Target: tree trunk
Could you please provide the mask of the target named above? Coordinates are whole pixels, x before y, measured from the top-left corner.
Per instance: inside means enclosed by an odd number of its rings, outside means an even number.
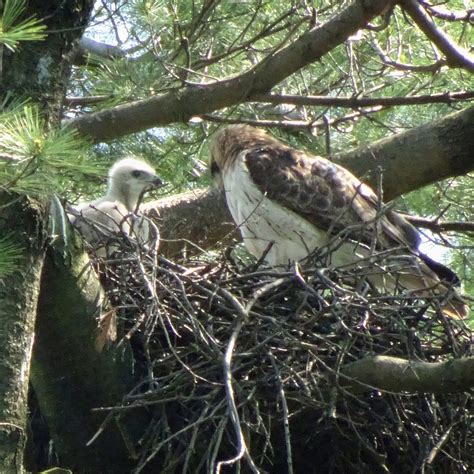
[[[0,193],[0,206],[2,210],[2,218],[0,222],[0,235],[11,235],[16,245],[23,250],[16,270],[0,283],[0,347],[2,352],[0,359],[0,473],[20,473],[23,469],[23,451],[26,439],[27,402],[29,373],[34,331],[35,317],[38,298],[46,235],[44,227],[48,210],[40,203],[24,198],[18,198],[12,202],[12,194]]]
[[[67,57],[72,48],[74,43],[82,34],[83,30],[87,24],[93,4],[93,0],[71,0],[66,2],[61,0],[31,0],[27,2],[27,7],[24,17],[34,16],[47,26],[46,31],[51,33],[42,41],[21,43],[18,51],[13,52],[4,48],[2,76],[0,78],[0,95],[4,98],[7,94],[18,99],[30,98],[41,105],[52,126],[58,124],[61,118],[61,111],[70,72],[71,64]]]
[[[0,472],[23,472],[23,450],[25,442],[28,381],[36,311],[46,243],[47,204],[11,194],[7,190],[0,195],[2,218],[0,222],[1,235],[11,234],[22,249],[21,259],[15,272],[0,284],[0,381]],[[44,41],[22,43],[17,51],[12,52],[6,48],[2,49],[2,73],[0,79],[0,98],[6,104],[13,99],[18,102],[30,99],[39,104],[49,124],[53,127],[59,123],[62,103],[71,66],[65,58],[76,38],[80,36],[89,16],[93,1],[89,0],[61,1],[32,0],[27,3],[24,19],[33,16],[44,21],[48,34]]]
[[[95,337],[98,332],[98,316],[104,308],[104,299],[101,287],[86,255],[76,250],[64,260],[58,252],[49,251],[44,265],[39,302],[31,378],[42,414],[46,417],[49,429],[62,465],[82,473],[129,472],[128,454],[115,423],[111,423],[91,446],[85,446],[99,428],[105,417],[104,412],[94,413],[93,408],[117,405],[131,388],[133,371],[131,354],[127,344],[99,352],[95,349]]]

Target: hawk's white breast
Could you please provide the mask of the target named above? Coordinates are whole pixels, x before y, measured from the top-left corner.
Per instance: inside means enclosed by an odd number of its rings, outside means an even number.
[[[266,263],[272,266],[287,265],[292,262],[303,260],[316,249],[328,245],[333,237],[323,230],[317,228],[295,212],[266,197],[251,178],[242,155],[235,163],[234,167],[223,174],[224,188],[229,209],[235,221],[238,225],[247,248],[255,257],[260,258],[271,245],[265,259]],[[379,288],[394,290],[398,283],[406,287],[414,287],[421,286],[408,281],[414,277],[419,280],[420,270],[416,259],[411,255],[399,255],[382,261],[378,258],[372,259],[370,249],[367,245],[349,240],[338,241],[336,236],[327,264],[332,267],[344,267],[349,268],[355,265],[365,269],[372,268],[369,280]]]
[[[255,257],[260,258],[270,245],[272,245],[264,260],[270,265],[285,265],[293,261],[298,261],[308,256],[314,249],[327,244],[327,234],[315,227],[296,213],[267,198],[252,180],[243,159],[238,158],[235,162],[235,166],[223,173],[223,179],[227,203],[231,213],[240,230],[246,246]]]

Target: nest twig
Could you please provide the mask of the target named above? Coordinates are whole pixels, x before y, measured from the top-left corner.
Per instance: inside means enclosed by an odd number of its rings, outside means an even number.
[[[432,362],[467,356],[471,350],[471,332],[464,322],[444,318],[440,309],[443,295],[420,298],[399,288],[389,292],[376,291],[368,282],[367,276],[373,266],[341,269],[327,269],[325,252],[316,255],[311,268],[265,269],[243,272],[228,260],[174,263],[149,252],[139,252],[129,246],[118,260],[110,261],[103,272],[110,298],[118,310],[122,338],[131,339],[141,377],[135,388],[125,397],[121,406],[100,408],[120,421],[136,410],[147,410],[147,421],[130,452],[136,459],[135,473],[146,472],[152,466],[164,472],[229,472],[229,466],[238,466],[250,472],[433,472],[440,473],[467,472],[474,463],[474,442],[471,431],[472,417],[469,410],[472,403],[468,394],[390,393],[360,384],[360,390],[351,390],[340,368],[369,355],[387,355]],[[388,256],[380,253],[380,267]]]

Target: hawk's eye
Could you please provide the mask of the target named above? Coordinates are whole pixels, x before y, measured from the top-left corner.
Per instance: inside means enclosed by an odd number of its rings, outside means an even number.
[[[132,172],[131,170],[131,175],[135,178],[139,178],[141,176],[142,172],[138,170],[133,170]]]
[[[211,174],[213,175],[221,173],[219,167],[215,161],[212,161],[210,168]]]

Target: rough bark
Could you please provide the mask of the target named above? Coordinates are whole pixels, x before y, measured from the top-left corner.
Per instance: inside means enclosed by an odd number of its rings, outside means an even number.
[[[88,20],[93,0],[77,0],[65,2],[60,0],[29,0],[25,17],[34,16],[42,21],[49,33],[44,41],[22,43],[16,53],[4,48],[2,75],[0,79],[0,96],[4,97],[8,94],[18,99],[30,98],[42,105],[46,115],[50,118],[51,124],[59,123],[62,104],[68,80],[71,63],[65,59],[72,48],[74,42],[80,35]]]
[[[386,201],[429,184],[449,177],[462,175],[474,170],[474,156],[471,152],[474,148],[474,106],[449,115],[439,120],[419,126],[410,130],[335,156],[334,160],[348,168],[358,176],[366,179],[372,184],[377,180],[378,169],[383,170],[383,181],[384,197]]]
[[[0,284],[0,349],[2,353],[0,360],[0,397],[2,405],[0,409],[0,472],[23,472],[23,449],[25,440],[27,408],[27,395],[34,327],[47,236],[44,230],[47,220],[47,204],[10,194],[6,191],[0,196],[2,218],[0,224],[1,235],[11,232],[22,248],[22,258],[16,271]],[[89,0],[78,0],[66,2],[59,0],[31,0],[25,3],[25,17],[37,16],[46,26],[47,36],[43,41],[23,43],[16,52],[2,48],[2,73],[0,79],[0,95],[1,99],[15,100],[19,103],[27,99],[39,104],[44,116],[52,128],[60,122],[62,103],[71,66],[65,58],[88,19],[93,2]]]
[[[229,244],[240,239],[240,233],[236,232],[234,223],[220,192],[214,189],[207,190],[201,189],[173,196],[149,203],[144,208],[157,222],[160,229],[160,252],[164,255],[171,258],[178,258],[190,254],[196,254],[202,249],[208,249],[220,244]]]
[[[0,473],[22,473],[23,457],[26,435],[28,381],[33,340],[36,309],[40,285],[40,276],[43,263],[46,234],[44,228],[47,210],[40,203],[24,198],[17,197],[12,203],[12,194],[0,193],[0,206],[2,210],[2,217],[0,221],[0,235],[9,234],[17,246],[22,249],[21,256],[15,271],[0,282],[0,346],[1,350],[0,365]]]
[[[1,234],[12,232],[22,249],[22,258],[16,271],[0,284],[0,327],[0,346],[2,353],[0,369],[0,397],[2,405],[0,409],[0,471],[5,472],[22,472],[27,406],[28,379],[36,309],[46,236],[43,229],[46,218],[46,206],[29,199],[2,193],[1,199],[2,211]],[[89,1],[78,1],[72,2],[31,0],[28,4],[25,15],[44,19],[48,31],[62,30],[62,34],[50,33],[44,41],[24,44],[14,53],[4,48],[2,52],[3,67],[0,82],[0,97],[14,97],[18,102],[29,97],[40,103],[51,124],[59,123],[61,98],[64,94],[68,66],[63,59],[77,33],[76,27],[83,24]]]
[[[345,377],[339,381],[343,384],[349,383],[359,389],[363,389],[360,383],[383,390],[395,392],[424,393],[430,393],[443,394],[468,391],[474,387],[474,357],[464,358],[431,363],[422,361],[411,361],[395,357],[383,356],[374,356],[365,358],[342,367],[341,372]],[[345,378],[355,379],[351,382]]]
[[[42,414],[46,417],[49,429],[62,465],[81,473],[129,472],[130,467],[126,448],[114,423],[110,424],[101,436],[90,446],[85,446],[99,428],[104,419],[104,413],[92,413],[93,408],[118,404],[131,387],[133,374],[131,354],[126,344],[119,349],[115,347],[100,353],[94,348],[95,336],[98,330],[97,318],[103,308],[102,290],[95,273],[83,252],[76,250],[64,259],[58,251],[50,250],[45,261],[41,284],[31,378]]]
[[[379,170],[383,170],[383,181],[384,199],[387,201],[436,181],[452,176],[462,175],[474,169],[474,158],[472,154],[474,147],[474,106],[462,111],[451,114],[438,121],[420,126],[408,131],[335,156],[334,160],[351,170],[356,175],[375,187],[378,179]],[[196,242],[203,249],[213,248],[218,242],[231,242],[230,237],[239,239],[239,232],[229,235],[233,227],[231,217],[225,204],[223,196],[214,190],[200,190],[186,193],[146,204],[152,215],[162,214],[158,223],[165,241],[161,251],[170,257],[181,251],[188,250],[192,248],[186,241]]]
[[[360,29],[364,27],[376,16],[382,13],[392,2],[388,0],[357,0],[348,6],[327,23],[312,29],[286,47],[268,56],[253,68],[238,76],[209,84],[189,85],[183,88],[158,96],[79,117],[69,122],[82,134],[97,142],[106,141],[153,127],[178,122],[186,122],[193,116],[203,114],[244,102],[252,101],[252,95],[266,92],[292,74],[311,63],[317,61]]]

